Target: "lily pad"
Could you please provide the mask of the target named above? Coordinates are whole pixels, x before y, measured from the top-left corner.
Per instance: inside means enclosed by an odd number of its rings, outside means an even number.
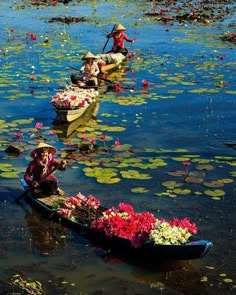
[[[203,179],[202,178],[194,177],[186,177],[185,180],[185,182],[190,183],[202,183],[203,181]]]
[[[174,189],[173,192],[177,194],[184,195],[190,194],[191,192],[191,190],[189,189]]]
[[[214,180],[216,181],[207,182],[203,182],[204,185],[208,187],[223,187],[224,186],[224,182],[221,180]]]
[[[206,170],[210,171],[215,169],[214,166],[210,165],[199,164],[198,166],[197,164],[195,168],[198,170]]]
[[[205,190],[204,193],[205,195],[213,197],[221,197],[225,195],[225,192],[222,190],[217,189],[215,190]]]
[[[183,184],[182,183],[178,183],[175,181],[166,181],[161,184],[164,186],[170,188],[174,188],[183,186]]]
[[[147,189],[143,187],[134,187],[136,188],[132,188],[131,191],[131,192],[138,193],[143,193],[148,192],[148,189]]]
[[[176,170],[178,171],[173,171],[167,172],[168,175],[175,176],[186,176],[186,171]]]

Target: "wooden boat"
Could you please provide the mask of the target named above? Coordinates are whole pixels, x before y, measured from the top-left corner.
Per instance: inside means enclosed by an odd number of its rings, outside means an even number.
[[[99,94],[98,91],[92,88],[81,88],[75,85],[69,85],[63,90],[55,94],[52,98],[51,102],[57,115],[57,119],[62,122],[71,122],[79,118],[84,115],[88,108],[89,108],[94,104],[96,104],[97,98]]]
[[[112,53],[105,53],[107,54],[102,54],[98,55],[98,59],[97,62],[100,70],[100,74],[106,74],[120,67],[122,63],[126,60],[127,60],[127,57],[120,53],[116,53],[110,54]]]
[[[80,117],[70,122],[59,120],[57,117],[53,122],[53,129],[56,133],[58,137],[61,141],[66,142],[70,141],[70,139],[74,137],[77,129],[86,125],[87,122],[96,117],[97,111],[98,113],[99,103],[96,101],[90,105]]]
[[[107,208],[101,206],[96,210],[91,211],[85,210],[78,213],[78,221],[73,220],[64,216],[58,214],[56,208],[60,203],[63,204],[68,197],[62,196],[54,196],[38,198],[35,198],[31,192],[27,193],[26,200],[31,206],[40,210],[43,215],[56,221],[67,227],[68,227],[77,231],[86,238],[91,241],[93,245],[101,247],[105,250],[111,252],[120,257],[125,256],[131,258],[136,258],[140,261],[149,261],[153,263],[162,260],[189,260],[202,258],[209,252],[212,247],[212,242],[206,240],[196,239],[186,244],[178,245],[155,245],[151,242],[144,242],[139,248],[134,248],[131,244],[129,240],[118,237],[110,237],[106,236],[105,232],[101,230],[89,227],[92,220],[100,217],[103,211],[107,210]],[[20,180],[24,190],[27,191],[28,187],[24,180]]]

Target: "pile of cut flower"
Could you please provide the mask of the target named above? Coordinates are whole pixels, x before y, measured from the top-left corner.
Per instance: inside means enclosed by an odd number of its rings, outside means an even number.
[[[135,212],[131,204],[120,203],[118,209],[113,207],[109,209],[101,208],[100,201],[91,195],[86,197],[80,193],[75,196],[69,198],[64,204],[63,208],[58,208],[57,212],[58,214],[79,222],[85,222],[85,216],[84,214],[86,211],[86,222],[91,228],[103,231],[109,237],[118,237],[129,240],[132,246],[136,248],[142,246],[143,243],[150,241],[155,244],[170,245],[179,245],[187,243],[192,235],[193,234],[197,233],[197,227],[195,223],[191,223],[188,218],[179,219],[175,217],[170,221],[163,219],[157,219],[152,213],[148,212],[139,213]],[[83,213],[80,217],[81,212]]]
[[[62,91],[55,94],[52,98],[51,102],[56,108],[61,109],[72,109],[80,107],[84,107],[93,102],[96,101],[96,97],[97,97],[99,93],[95,89],[91,88],[85,89],[75,86],[71,85],[69,85]]]

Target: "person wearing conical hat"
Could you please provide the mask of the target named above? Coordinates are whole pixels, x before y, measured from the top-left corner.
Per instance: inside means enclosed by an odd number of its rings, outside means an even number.
[[[33,159],[29,164],[24,175],[24,178],[28,185],[32,187],[42,193],[46,195],[57,194],[62,195],[63,191],[58,187],[58,180],[52,172],[56,168],[59,170],[64,171],[67,163],[65,159],[60,162],[55,158],[56,152],[56,148],[43,142],[42,142],[29,154]]]
[[[71,76],[71,80],[73,84],[76,84],[81,87],[94,87],[96,88],[98,84],[97,75],[98,75],[100,71],[96,61],[98,59],[97,58],[94,54],[89,51],[81,58],[85,61],[84,62],[80,69],[80,73],[84,74],[83,75],[83,77],[79,77],[75,75],[72,74]]]
[[[115,28],[113,32],[107,35],[107,38],[113,38],[113,45],[111,51],[108,52],[111,53],[121,53],[126,56],[128,53],[128,51],[124,44],[124,41],[130,42],[134,42],[135,40],[136,39],[131,39],[127,37],[127,35],[123,32],[127,30],[126,29],[122,24],[118,24]]]

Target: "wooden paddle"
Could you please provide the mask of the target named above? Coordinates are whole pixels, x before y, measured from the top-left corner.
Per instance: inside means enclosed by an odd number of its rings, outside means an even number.
[[[107,40],[102,50],[103,53],[108,43],[110,38],[107,38]],[[115,24],[112,29],[111,33],[109,34],[113,33],[114,29],[115,31],[116,24]]]
[[[26,197],[28,193],[34,189],[35,187],[32,186],[30,187],[19,196],[15,199],[15,202],[19,202],[22,198]],[[43,181],[51,174],[57,170],[60,166],[60,165],[56,167],[42,178],[38,183],[40,184]]]
[[[97,76],[93,76],[96,77],[98,79],[102,80],[111,84],[112,84],[114,83],[110,80],[102,77]],[[80,70],[74,67],[70,66],[69,67],[77,71],[81,71]]]

